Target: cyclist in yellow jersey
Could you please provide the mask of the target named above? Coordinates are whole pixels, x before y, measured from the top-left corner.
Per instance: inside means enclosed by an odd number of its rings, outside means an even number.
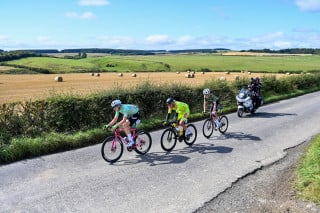
[[[189,116],[190,112],[189,105],[183,102],[177,101],[172,98],[168,98],[166,102],[168,107],[168,112],[166,118],[166,123],[167,123],[172,113],[172,111],[175,111],[174,118],[177,119],[177,123],[183,127],[181,128],[180,129],[180,136],[179,140],[182,140],[184,136],[185,131],[187,137],[189,133],[190,134],[188,131],[186,132],[187,127],[186,125],[188,116]]]

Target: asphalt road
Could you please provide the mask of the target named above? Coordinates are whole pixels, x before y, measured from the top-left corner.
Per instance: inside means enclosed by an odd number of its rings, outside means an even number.
[[[0,167],[0,212],[118,212],[193,212],[205,203],[223,192],[240,178],[285,156],[284,149],[295,146],[309,139],[314,135],[320,132],[320,92],[311,94],[261,107],[254,116],[248,115],[239,119],[235,113],[227,115],[229,119],[229,128],[225,136],[215,131],[211,138],[207,139],[202,136],[202,127],[203,121],[195,122],[198,132],[198,138],[192,148],[183,143],[178,143],[176,147],[171,153],[167,153],[162,150],[159,142],[162,130],[152,132],[153,145],[149,153],[142,157],[133,152],[125,152],[120,161],[112,165],[104,161],[100,154],[100,144],[80,149],[18,162]]]

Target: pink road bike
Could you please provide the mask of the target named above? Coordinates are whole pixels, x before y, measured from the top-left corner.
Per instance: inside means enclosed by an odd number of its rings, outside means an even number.
[[[117,161],[121,158],[122,155],[124,150],[124,146],[128,144],[129,142],[126,138],[121,135],[123,128],[117,128],[114,133],[114,136],[110,136],[105,139],[102,143],[101,152],[103,159],[108,162],[113,163]],[[152,144],[152,139],[150,133],[144,130],[141,130],[137,131],[136,128],[130,128],[131,133],[132,131],[132,136],[135,143],[135,144],[130,147],[126,149],[131,152],[133,150],[134,150],[139,154],[143,155],[147,153],[150,149]]]

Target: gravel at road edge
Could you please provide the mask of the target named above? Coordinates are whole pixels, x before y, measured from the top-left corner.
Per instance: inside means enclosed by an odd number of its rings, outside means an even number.
[[[273,164],[263,168],[257,171],[253,174],[247,176],[234,183],[231,188],[222,193],[208,202],[202,207],[195,211],[195,213],[211,213],[242,212],[240,213],[264,212],[309,213],[320,212],[320,207],[310,202],[306,202],[296,198],[292,185],[292,183],[297,162],[310,142],[308,141],[290,149],[286,150],[287,154],[284,158]]]

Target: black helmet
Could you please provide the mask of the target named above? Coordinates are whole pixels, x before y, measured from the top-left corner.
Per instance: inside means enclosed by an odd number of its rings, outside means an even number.
[[[166,101],[167,104],[170,104],[174,102],[174,99],[170,97],[170,99],[169,97]]]

